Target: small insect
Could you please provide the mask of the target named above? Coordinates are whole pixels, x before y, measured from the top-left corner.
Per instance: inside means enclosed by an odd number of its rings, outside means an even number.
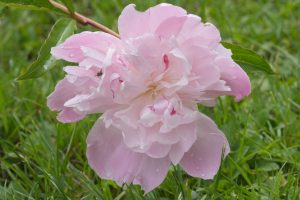
[[[102,68],[96,75],[97,77],[101,77],[103,75]]]

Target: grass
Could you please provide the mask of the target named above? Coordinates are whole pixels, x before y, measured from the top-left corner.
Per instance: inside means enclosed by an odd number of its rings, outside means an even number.
[[[249,1],[235,0],[222,1],[206,0],[195,1],[191,0],[174,0],[168,2],[180,5],[190,12],[201,16],[203,20],[212,22],[220,29],[224,41],[234,42],[254,50],[264,56],[272,65],[277,74],[267,75],[260,73],[251,73],[252,87],[252,94],[241,103],[235,103],[231,97],[220,98],[216,107],[212,109],[201,108],[201,111],[212,117],[227,136],[231,146],[232,152],[224,161],[219,172],[213,181],[206,181],[188,176],[178,167],[171,166],[167,177],[161,186],[145,196],[139,186],[125,186],[121,188],[111,181],[100,180],[88,165],[85,155],[85,137],[98,116],[91,116],[75,124],[61,124],[56,121],[55,114],[46,107],[46,98],[54,88],[56,82],[64,76],[60,66],[55,68],[49,73],[38,79],[18,82],[14,80],[26,66],[36,58],[38,50],[52,25],[59,16],[59,14],[42,11],[0,7],[0,116],[0,199],[142,199],[300,199],[299,179],[300,175],[300,64],[300,36],[299,32],[300,20],[300,0]],[[101,1],[93,0],[91,1],[77,1],[75,5],[76,10],[116,30],[116,20],[122,9],[129,1]],[[134,1],[139,9],[144,9],[161,1]],[[79,31],[93,28],[80,26]]]

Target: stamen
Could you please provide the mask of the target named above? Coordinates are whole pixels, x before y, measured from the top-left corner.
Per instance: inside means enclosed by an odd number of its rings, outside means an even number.
[[[176,110],[173,108],[170,114],[171,115],[175,115],[176,114]]]
[[[164,53],[163,60],[163,61],[165,65],[165,69],[166,71],[169,67],[169,59],[167,55],[165,54]]]

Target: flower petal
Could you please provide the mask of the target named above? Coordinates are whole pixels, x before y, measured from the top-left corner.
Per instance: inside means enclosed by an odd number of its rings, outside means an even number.
[[[225,81],[226,81],[226,83],[231,89],[230,95],[236,96],[235,97],[235,101],[239,101],[244,97],[249,95],[251,91],[251,86],[250,81],[248,76],[241,67],[232,60],[231,55],[232,55],[231,51],[225,48],[224,48],[221,44],[217,50],[219,53],[216,63],[220,70],[221,74],[221,79]]]
[[[131,184],[130,183],[141,185],[147,193],[159,185],[164,179],[167,173],[170,162],[168,158],[152,158],[144,154],[135,152],[130,149],[124,144],[121,131],[113,126],[106,128],[101,118],[100,118],[91,130],[87,139],[87,156],[89,163],[101,178],[106,179],[115,180],[120,185],[123,183]]]
[[[72,98],[76,95],[76,91],[73,84],[71,84],[66,78],[60,81],[59,81],[55,88],[54,92],[53,92],[48,96],[47,100],[47,104],[49,108],[53,111],[59,111],[63,109],[64,107],[64,103],[68,100]]]
[[[186,16],[183,16],[179,17],[171,17],[162,22],[158,27],[154,33],[160,36],[166,37],[175,36],[179,33],[185,22],[187,18]]]
[[[207,117],[203,115],[199,121],[198,133],[198,137],[196,141],[187,153],[185,153],[180,163],[182,167],[189,175],[206,179],[213,179],[218,170],[220,166],[221,159],[223,147],[225,150],[224,155],[226,156],[229,152],[229,145],[225,137],[221,131],[217,127],[212,120]]]
[[[70,67],[70,66],[63,69],[68,73],[65,78],[58,83],[53,93],[49,95],[47,104],[49,108],[55,111],[63,111],[58,115],[58,120],[64,122],[72,122],[76,121],[80,119],[87,114],[100,112],[113,106],[113,102],[111,101],[110,96],[98,92],[98,86],[100,82],[99,78],[96,75],[97,72],[90,69],[79,67]]]
[[[178,17],[186,15],[186,11],[180,7],[174,6],[170,4],[163,3],[156,6],[150,8],[144,12],[140,12],[135,9],[135,5],[131,4],[125,7],[120,16],[118,20],[118,27],[121,38],[124,39],[141,36],[146,33],[154,33],[155,31],[162,22],[171,17]]]
[[[191,147],[193,145],[197,138],[197,130],[198,132],[197,125],[197,121],[192,123],[182,125],[176,128],[170,133],[169,132],[169,137],[171,137],[171,134],[179,137],[180,138],[178,142],[174,145],[172,147],[170,151],[169,156],[173,164],[178,164],[180,160],[181,160],[183,156]]]
[[[108,48],[113,45],[118,45],[119,41],[119,39],[109,34],[102,32],[92,32],[86,31],[81,33],[73,35],[64,42],[61,44],[51,49],[51,54],[58,59],[63,59],[70,62],[77,62],[83,61],[86,56],[84,51],[87,50],[83,47],[85,47],[89,49],[97,49],[98,53],[102,53],[101,52],[105,54]]]
[[[57,120],[63,123],[69,123],[78,121],[84,118],[85,116],[85,114],[83,114],[76,112],[71,108],[67,108],[63,109],[59,114],[58,113]]]
[[[208,47],[211,49],[213,49],[219,45],[221,38],[220,34],[218,30],[213,24],[201,22],[201,18],[198,16],[191,14],[189,14],[187,18],[186,22],[182,28],[180,33],[178,35],[177,39],[179,44],[188,43],[191,45],[196,45],[201,46]]]

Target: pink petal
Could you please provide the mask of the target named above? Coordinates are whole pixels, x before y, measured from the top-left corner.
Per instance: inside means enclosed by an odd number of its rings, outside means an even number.
[[[158,114],[154,112],[157,110],[154,110],[153,106],[147,106],[141,111],[140,116],[140,120],[138,121],[144,125],[144,126],[149,127],[150,127],[157,123],[161,121],[161,118],[157,115]]]
[[[199,115],[199,111],[197,111],[191,110],[185,107],[181,110],[179,114],[171,115],[165,115],[163,121],[163,123],[160,129],[160,132],[163,133],[167,133],[172,131],[172,129],[184,124],[190,124],[198,119]]]
[[[105,53],[109,47],[113,45],[117,46],[119,42],[119,39],[109,34],[102,32],[91,32],[87,31],[77,34],[76,34],[67,39],[66,41],[59,45],[51,49],[51,54],[58,59],[63,59],[70,62],[77,62],[83,61],[86,56],[85,57],[84,47],[91,49],[95,49],[101,52]]]
[[[144,12],[136,11],[134,3],[125,7],[120,16],[118,22],[118,27],[121,38],[124,39],[140,36],[146,33],[154,33],[161,23],[167,19],[171,17],[178,17],[186,15],[186,11],[179,7],[164,3],[150,8]]]
[[[99,79],[96,75],[95,71],[80,67],[72,67],[68,66],[63,69],[67,72],[66,78],[59,82],[55,88],[54,92],[48,97],[48,107],[55,111],[62,111],[57,118],[61,121],[66,122],[73,122],[82,119],[86,114],[99,112],[105,109],[109,109],[112,103],[110,99],[107,102],[108,95],[102,95],[97,92],[97,87],[99,83]]]
[[[185,23],[177,37],[179,44],[188,43],[191,45],[195,45],[207,47],[213,49],[219,45],[221,38],[220,34],[218,30],[213,24],[201,22],[201,18],[195,15],[189,14]]]
[[[122,133],[124,136],[124,143],[125,143],[127,147],[132,148],[132,149],[142,147],[139,149],[143,149],[142,146],[146,146],[142,142],[142,137],[144,134],[138,131],[138,128],[136,123],[134,128],[133,126],[132,128],[132,123],[136,120],[134,115],[131,116],[132,112],[127,113],[129,115],[130,113],[130,115],[127,120],[129,121],[124,121],[121,119],[126,117],[121,115],[120,117],[116,115],[119,111],[122,112],[126,112],[123,114],[127,115],[126,114],[127,110],[123,110],[124,106],[122,107],[117,107],[113,109],[107,111],[102,115],[104,123],[105,123],[107,128],[112,125],[119,128],[120,129],[122,129]]]
[[[153,158],[141,153],[134,152],[127,147],[123,142],[122,134],[120,130],[112,126],[107,129],[101,119],[99,119],[91,130],[87,139],[87,156],[89,163],[101,178],[106,179],[115,180],[120,185],[123,183],[131,184],[130,183],[141,185],[146,192],[149,192],[159,185],[164,179],[167,173],[170,162],[168,158]]]
[[[171,145],[161,144],[158,142],[154,142],[147,151],[147,155],[153,158],[162,158],[167,156],[171,148]]]
[[[135,77],[138,74],[134,74],[133,78],[137,78],[142,79],[138,82],[144,81],[150,74],[159,70],[164,71],[165,69],[165,64],[161,61],[163,61],[163,54],[172,48],[171,44],[163,41],[158,36],[150,34],[146,34],[144,35],[127,41],[126,46],[127,52],[126,50],[125,58],[128,62],[141,76]]]
[[[236,96],[235,97],[236,101],[239,101],[244,97],[249,95],[251,91],[251,86],[250,81],[248,76],[241,67],[232,60],[231,55],[231,51],[227,49],[225,49],[221,44],[218,49],[217,49],[220,55],[217,59],[216,63],[220,70],[221,74],[221,79],[225,81],[226,81],[226,83],[231,89],[230,95]]]
[[[64,107],[64,103],[71,98],[72,98],[76,95],[76,91],[73,84],[71,84],[66,78],[60,81],[59,81],[55,88],[54,92],[48,96],[47,100],[47,104],[50,109],[54,111],[59,111],[63,109]]]
[[[185,153],[180,163],[182,167],[189,175],[206,179],[213,179],[218,170],[220,166],[222,151],[224,147],[225,149],[224,155],[226,156],[229,152],[229,145],[225,137],[221,131],[217,127],[212,120],[207,117],[203,115],[199,121],[198,133],[198,137],[196,141],[187,153]]]
[[[71,108],[66,108],[62,110],[57,117],[57,120],[63,123],[69,123],[78,121],[84,118],[85,116],[85,114],[81,114],[77,112],[76,112]]]
[[[87,77],[95,81],[96,82],[98,82],[99,81],[97,76],[96,76],[95,72],[91,70],[87,70],[86,68],[74,66],[66,66],[68,67],[64,67],[64,71],[69,75],[72,75],[78,77]]]
[[[220,80],[220,73],[218,69],[214,64],[215,56],[208,47],[199,46],[195,44],[189,44],[189,43],[182,46],[183,51],[189,62],[192,66],[192,71],[194,75],[194,79],[199,85],[200,86],[194,89],[196,89],[200,91],[202,91],[208,86]]]
[[[165,37],[176,36],[180,31],[187,18],[186,16],[182,16],[180,17],[171,17],[162,22],[158,27],[155,32],[157,35]]]
[[[74,111],[73,108],[66,108],[65,106],[65,102],[66,102],[70,99],[74,98],[78,92],[78,88],[73,84],[69,82],[70,81],[66,78],[62,80],[56,85],[54,92],[48,96],[47,100],[47,104],[50,109],[54,111],[61,111],[57,117],[57,118],[60,122],[67,123],[78,121],[85,117],[85,114]]]
[[[172,147],[170,151],[169,156],[173,164],[178,164],[180,160],[181,160],[183,156],[191,147],[193,145],[197,138],[197,130],[198,132],[197,126],[197,122],[193,122],[193,123],[182,125],[176,128],[170,133],[169,132],[169,137],[172,137],[172,135],[177,136],[177,134],[179,138],[177,143],[174,145]]]

